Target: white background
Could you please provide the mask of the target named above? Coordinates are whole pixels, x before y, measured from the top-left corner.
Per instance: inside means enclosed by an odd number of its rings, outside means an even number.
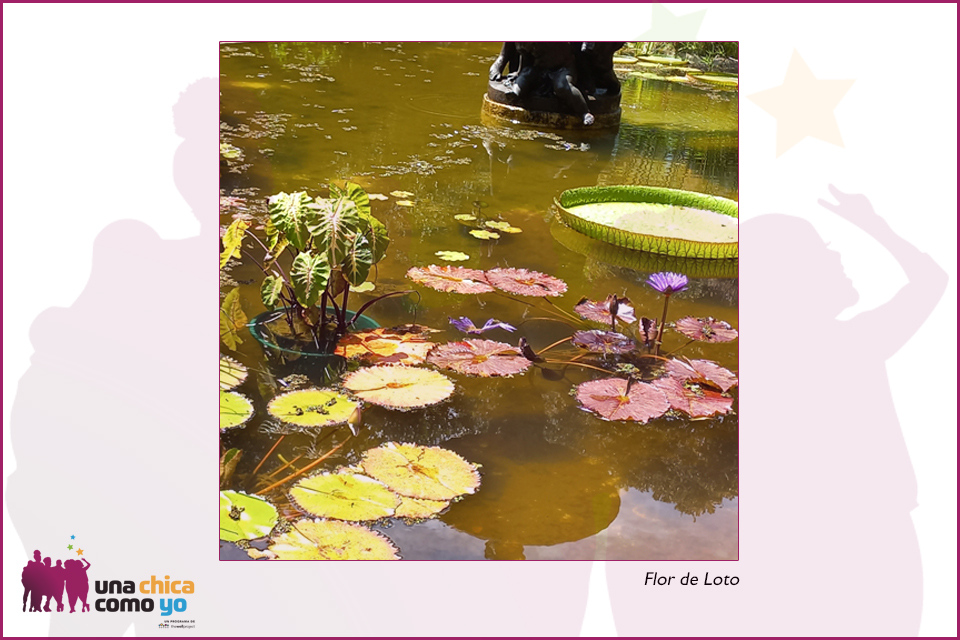
[[[887,364],[895,402],[919,483],[919,506],[913,513],[920,540],[924,572],[923,635],[956,635],[956,5],[670,5],[666,9],[679,16],[706,9],[700,32],[675,39],[739,40],[741,44],[741,218],[776,212],[807,217],[844,257],[844,265],[860,294],[860,303],[844,316],[885,303],[906,279],[875,241],[815,205],[831,182],[846,192],[865,193],[896,233],[932,256],[952,277],[946,296],[920,332]],[[93,240],[102,228],[117,218],[118,207],[97,206],[104,199],[129,202],[125,217],[143,220],[167,239],[195,236],[200,227],[172,182],[172,157],[181,140],[174,135],[171,108],[188,84],[202,77],[217,77],[219,40],[436,40],[511,40],[520,37],[549,40],[636,40],[651,27],[651,4],[568,5],[577,18],[565,25],[542,5],[509,5],[504,7],[273,5],[3,5],[4,50],[4,380],[4,478],[16,468],[9,441],[9,415],[18,380],[30,363],[29,325],[48,306],[69,306],[88,281]],[[817,78],[857,80],[835,111],[845,147],[808,138],[779,158],[775,157],[776,120],[748,100],[751,94],[780,85],[795,48]],[[46,616],[25,616],[9,606],[20,589],[19,573],[26,556],[4,509],[4,635],[46,635]],[[584,632],[601,633],[613,630],[601,592],[594,588]],[[211,122],[211,158],[215,158],[216,122]],[[763,292],[742,291],[745,299]]]

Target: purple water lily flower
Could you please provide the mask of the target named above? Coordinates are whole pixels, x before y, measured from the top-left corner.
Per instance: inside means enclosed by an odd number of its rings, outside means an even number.
[[[499,328],[512,332],[516,330],[514,326],[499,321],[495,319],[490,319],[480,328],[476,327],[472,320],[466,317],[461,317],[457,319],[449,318],[451,324],[458,329],[468,334],[480,335],[484,332],[492,329]]]
[[[687,277],[682,274],[670,272],[659,272],[651,275],[647,282],[653,288],[667,296],[685,289],[688,283]]]

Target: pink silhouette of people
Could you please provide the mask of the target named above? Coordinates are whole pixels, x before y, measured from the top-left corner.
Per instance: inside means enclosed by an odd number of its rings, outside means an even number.
[[[89,611],[90,608],[87,602],[87,596],[89,589],[89,583],[87,571],[91,565],[86,559],[82,558],[79,560],[67,560],[65,564],[65,571],[66,589],[70,606],[70,613],[75,612],[75,606],[78,598],[82,604],[81,612]]]
[[[65,581],[67,581],[68,593],[75,593],[84,604],[84,610],[89,611],[89,606],[85,603],[89,587],[86,570],[91,564],[84,559],[85,567],[79,560],[67,560],[64,567],[61,560],[57,560],[55,566],[51,566],[51,557],[41,560],[41,552],[37,549],[34,553],[34,560],[28,561],[22,572],[22,582],[24,586],[23,611],[26,611],[26,602],[29,594],[31,605],[30,612],[51,612],[50,605],[51,598],[56,602],[56,611],[61,612],[64,608],[62,601]],[[71,613],[76,600],[75,596],[71,603]],[[75,567],[72,571],[68,567]],[[46,596],[46,603],[42,601]]]
[[[916,480],[891,395],[885,362],[919,330],[945,291],[948,275],[928,256],[898,236],[874,210],[865,196],[847,194],[830,186],[835,202],[820,200],[821,205],[871,235],[899,262],[909,281],[889,302],[844,321],[836,316],[858,301],[858,293],[843,271],[839,253],[828,248],[809,222],[793,216],[766,215],[747,221],[741,229],[741,284],[764,297],[742,302],[741,405],[751,418],[741,423],[740,473],[746,482],[741,491],[741,562],[734,566],[689,563],[695,574],[742,574],[738,588],[686,590],[680,598],[668,591],[644,590],[641,604],[637,598],[638,569],[628,564],[610,564],[607,573],[615,618],[620,635],[917,635],[922,604],[921,557],[910,512],[916,505]],[[698,611],[678,624],[670,611]],[[728,615],[749,601],[749,616]]]

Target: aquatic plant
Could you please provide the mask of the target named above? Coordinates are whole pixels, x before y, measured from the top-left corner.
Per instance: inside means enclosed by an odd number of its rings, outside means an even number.
[[[274,558],[280,560],[395,560],[400,559],[397,549],[389,539],[378,533],[362,526],[334,520],[314,520],[304,519],[292,523],[290,530],[272,539],[268,548]]]
[[[382,483],[365,475],[343,471],[336,473],[323,473],[299,481],[289,492],[290,498],[299,509],[314,516],[352,521],[370,521],[392,516],[399,505],[399,497]]]
[[[303,331],[320,352],[329,344],[327,332],[333,332],[333,342],[346,331],[367,306],[386,296],[382,296],[365,305],[348,321],[347,311],[351,287],[363,286],[372,268],[384,258],[390,241],[386,226],[372,215],[369,198],[362,188],[351,182],[342,187],[330,184],[329,198],[313,198],[305,192],[279,193],[268,198],[269,215],[263,240],[247,231],[248,223],[238,219],[224,233],[221,263],[246,253],[265,274],[260,290],[262,303],[269,309],[282,308],[292,335],[298,338]],[[251,238],[263,249],[263,257],[259,260],[247,253],[243,246],[243,238]],[[237,326],[235,309],[225,301],[221,321],[223,327],[225,315],[229,322],[227,329]],[[284,253],[293,256],[285,269],[281,264],[280,258]],[[229,339],[235,340],[235,332],[226,331]]]
[[[363,363],[376,365],[393,364],[415,365],[424,363],[428,351],[436,345],[427,339],[430,334],[439,331],[418,325],[408,325],[403,327],[379,328],[367,331],[350,333],[342,337],[334,351],[335,354],[350,359],[360,359]]]
[[[249,399],[245,396],[237,392],[220,390],[219,428],[222,430],[242,426],[253,416],[254,411],[253,406]]]
[[[478,339],[470,339],[462,341],[448,343],[435,347],[428,355],[427,361],[437,366],[465,374],[489,377],[511,376],[524,371],[530,366],[530,361],[524,357],[518,348],[507,343]]]
[[[241,385],[247,377],[248,371],[245,366],[233,359],[226,356],[220,355],[220,378],[219,382],[221,390],[231,390]]]
[[[582,407],[596,413],[606,420],[630,420],[642,423],[661,416],[669,409],[669,402],[663,392],[650,384],[642,382],[631,383],[631,381],[620,378],[606,378],[582,383],[576,388],[576,396]]]
[[[278,523],[278,513],[276,508],[267,501],[257,497],[234,491],[220,491],[220,539],[227,541],[250,540],[267,536]]]
[[[346,375],[342,382],[343,387],[364,401],[388,408],[404,410],[419,408],[439,403],[451,395],[454,390],[454,383],[442,374],[434,371],[402,365],[364,368]]]
[[[670,272],[659,272],[651,275],[646,283],[664,295],[664,307],[655,346],[655,355],[659,355],[662,339],[663,329],[665,325],[669,300],[670,296],[674,293],[682,291],[686,288],[688,281],[686,275]]]
[[[575,305],[574,310],[579,314],[581,318],[610,325],[612,331],[616,331],[616,319],[629,325],[637,321],[633,308],[629,299],[625,297],[621,298],[613,294],[609,294],[603,302],[589,300],[584,297]]]
[[[467,494],[473,494],[481,483],[477,465],[468,462],[454,452],[437,447],[425,447],[407,443],[401,444],[390,442],[365,452],[362,457],[360,465],[364,472],[381,482],[402,496],[435,501],[448,500]]]
[[[710,317],[706,318],[685,317],[676,321],[675,326],[676,330],[693,340],[718,343],[731,341],[737,338],[738,332],[727,323]]]

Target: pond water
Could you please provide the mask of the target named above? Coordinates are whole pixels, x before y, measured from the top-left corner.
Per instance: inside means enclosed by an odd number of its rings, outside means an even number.
[[[436,251],[460,251],[471,257],[458,265],[479,269],[516,266],[549,274],[567,282],[568,292],[552,302],[568,311],[584,296],[598,301],[613,293],[631,298],[639,316],[660,317],[663,297],[644,283],[650,272],[664,268],[689,274],[690,287],[671,298],[669,319],[712,316],[738,326],[736,264],[710,265],[634,253],[585,238],[556,221],[551,203],[564,189],[601,184],[637,184],[677,188],[738,199],[738,97],[735,91],[708,90],[636,77],[623,78],[622,124],[614,131],[550,132],[484,122],[480,114],[488,68],[500,49],[497,43],[234,44],[221,46],[221,138],[243,152],[221,169],[221,225],[228,225],[236,216],[264,220],[266,197],[284,190],[325,196],[327,183],[354,181],[370,193],[411,192],[413,196],[372,201],[373,215],[386,224],[392,241],[386,258],[378,265],[375,291],[351,296],[353,310],[379,293],[415,288],[420,294],[389,298],[366,311],[383,327],[416,321],[444,331],[433,337],[438,342],[463,339],[447,317],[468,316],[479,324],[492,317],[521,327],[514,335],[498,329],[483,337],[515,343],[521,334],[538,350],[570,334],[571,328],[560,322],[533,319],[547,314],[501,296],[440,293],[404,278],[409,267],[443,263]],[[570,366],[559,379],[548,379],[534,367],[514,378],[473,378],[449,372],[457,392],[442,404],[407,413],[367,406],[362,431],[314,471],[355,463],[363,451],[389,441],[443,446],[482,466],[480,488],[435,519],[413,524],[395,520],[375,525],[396,544],[403,559],[736,559],[738,555],[738,452],[737,389],[731,415],[699,420],[663,417],[645,424],[605,421],[579,408],[570,388],[603,374]],[[224,351],[253,369],[241,391],[253,400],[257,414],[245,427],[222,433],[221,444],[244,451],[230,488],[252,492],[260,486],[251,472],[279,437],[263,419],[277,378],[298,371],[320,380],[322,367],[297,362],[280,366],[266,361],[260,345],[246,332],[237,352]],[[299,455],[296,469],[348,438],[344,428],[319,436],[288,434],[259,470],[260,480]],[[453,216],[477,211],[476,201],[485,203],[482,214],[523,229],[494,241],[476,239]],[[247,259],[226,275],[241,287],[242,306],[249,318],[261,312],[259,270]],[[736,373],[738,350],[736,343],[694,343],[678,354],[712,360]],[[688,341],[674,331],[665,333],[664,351],[672,351]],[[221,558],[242,559],[247,556],[232,544],[222,543]]]

